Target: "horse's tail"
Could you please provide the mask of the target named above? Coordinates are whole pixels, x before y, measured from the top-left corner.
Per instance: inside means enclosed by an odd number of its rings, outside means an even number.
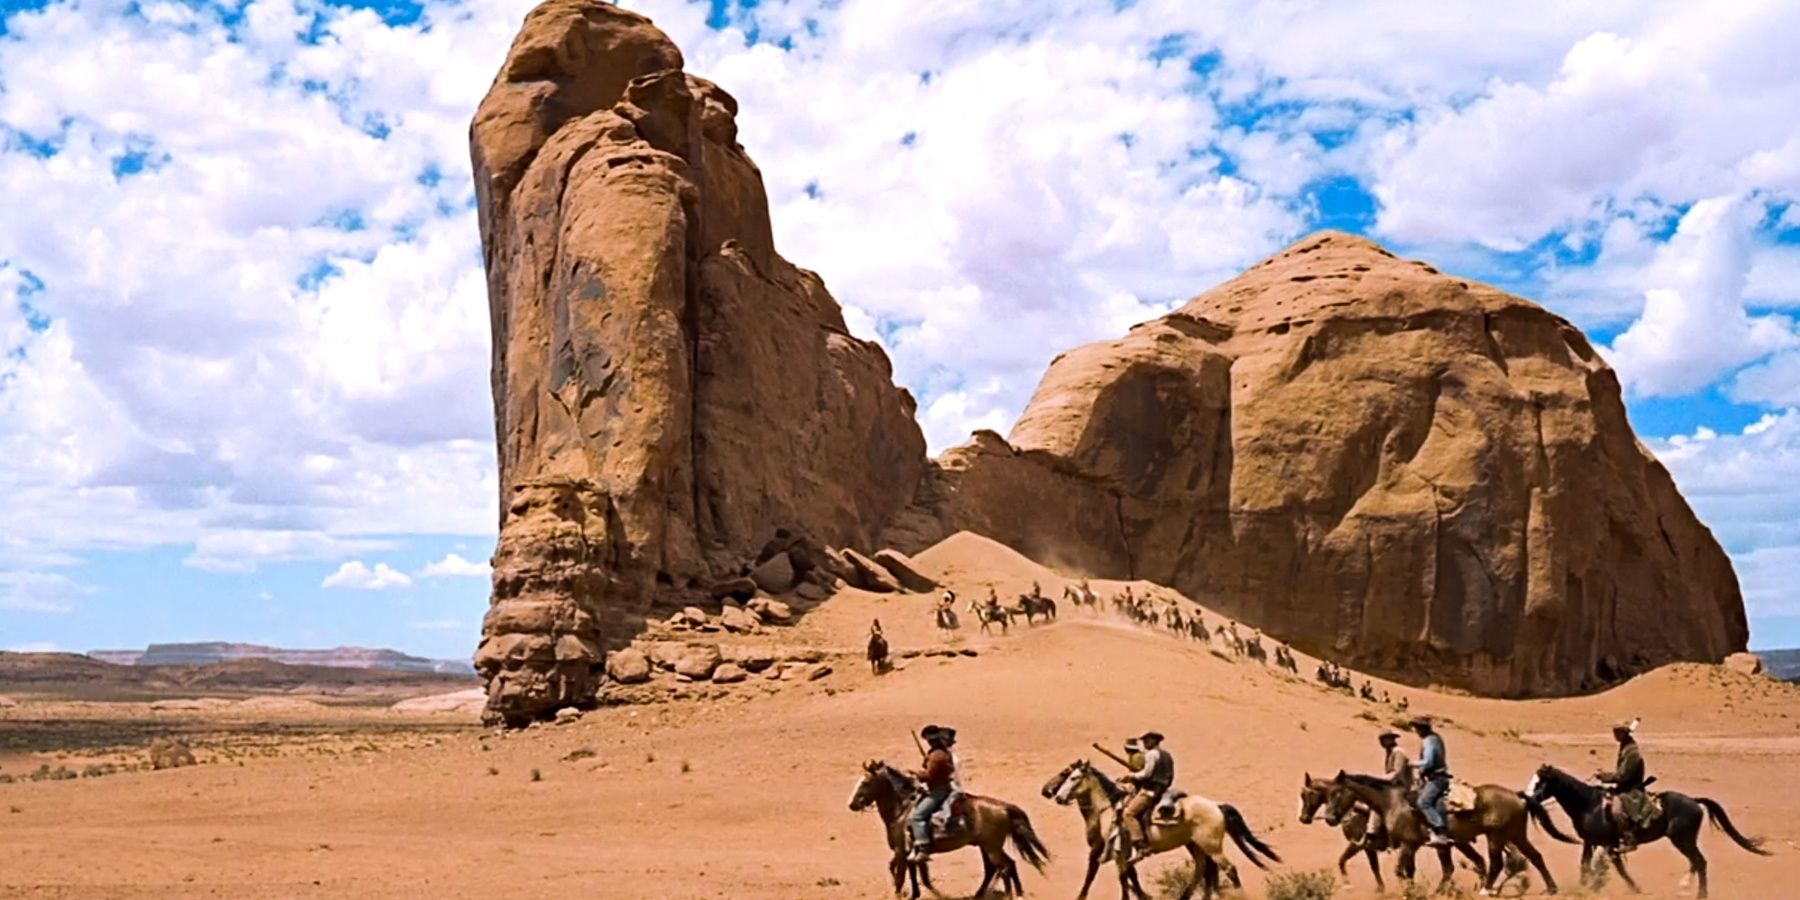
[[[1725,833],[1738,845],[1748,851],[1758,855],[1769,856],[1774,854],[1763,848],[1763,839],[1746,837],[1736,829],[1722,805],[1712,799],[1694,796],[1693,800],[1705,808],[1713,825]]]
[[[1218,804],[1224,818],[1226,831],[1249,861],[1259,868],[1268,868],[1258,854],[1276,862],[1282,861],[1273,849],[1252,833],[1241,814],[1234,806],[1227,804]]]
[[[1577,844],[1582,842],[1562,832],[1542,802],[1523,793],[1517,794],[1528,811],[1531,818],[1555,840],[1566,843]]]
[[[1010,824],[1010,834],[1016,848],[1022,857],[1041,873],[1052,855],[1036,834],[1027,814],[1022,808],[1009,804],[1006,809]]]

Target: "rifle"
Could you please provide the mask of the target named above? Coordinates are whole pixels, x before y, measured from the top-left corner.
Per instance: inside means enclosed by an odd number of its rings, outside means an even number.
[[[1132,766],[1127,760],[1120,757],[1096,742],[1091,745],[1093,748],[1124,767],[1129,771],[1132,771]]]
[[[925,747],[916,730],[910,732],[915,743],[915,747],[922,759],[928,757],[928,752]]]

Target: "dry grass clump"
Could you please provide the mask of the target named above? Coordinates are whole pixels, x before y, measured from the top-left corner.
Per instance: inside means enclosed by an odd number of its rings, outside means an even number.
[[[1329,900],[1335,893],[1337,886],[1336,878],[1327,870],[1313,870],[1315,871],[1285,872],[1272,876],[1268,882],[1266,895],[1269,900]]]

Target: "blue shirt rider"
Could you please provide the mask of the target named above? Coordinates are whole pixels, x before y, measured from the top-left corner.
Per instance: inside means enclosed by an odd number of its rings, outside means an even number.
[[[1451,783],[1451,776],[1447,766],[1447,755],[1443,737],[1435,732],[1430,717],[1422,715],[1414,718],[1410,724],[1422,741],[1421,758],[1415,763],[1418,779],[1422,785],[1417,804],[1431,832],[1428,844],[1432,846],[1449,846],[1452,842],[1447,832],[1448,822],[1444,807],[1444,801]]]

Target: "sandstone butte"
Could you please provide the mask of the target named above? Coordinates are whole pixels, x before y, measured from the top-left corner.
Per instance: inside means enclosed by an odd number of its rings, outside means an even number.
[[[593,0],[549,0],[531,12],[473,121],[471,140],[492,316],[501,516],[491,604],[475,663],[489,683],[489,715],[515,724],[595,700],[606,652],[640,631],[651,605],[679,608],[717,578],[738,574],[779,527],[834,546],[916,552],[961,529],[981,533],[1073,574],[1163,582],[1314,654],[1392,677],[1514,697],[1588,691],[1671,660],[1716,661],[1745,646],[1748,627],[1730,560],[1629,426],[1617,378],[1576,327],[1531,302],[1393,255],[1365,238],[1317,233],[1119,339],[1083,346],[1055,358],[1009,438],[986,432],[930,461],[907,394],[878,345],[852,336],[821,279],[775,253],[761,174],[736,141],[736,101],[718,86],[684,72],[680,50],[646,18]]]

